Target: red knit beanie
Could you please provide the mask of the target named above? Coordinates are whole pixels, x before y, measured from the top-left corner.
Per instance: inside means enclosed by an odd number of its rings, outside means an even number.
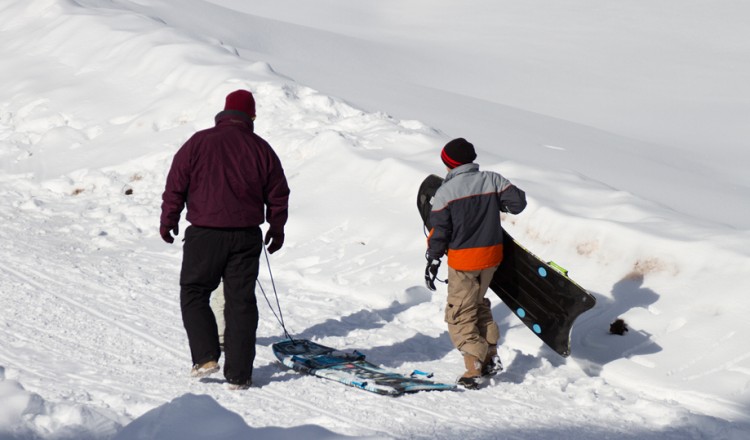
[[[441,159],[448,168],[452,169],[464,164],[473,162],[477,156],[474,149],[474,146],[463,138],[457,138],[447,143],[441,153]]]
[[[252,93],[246,90],[236,90],[226,96],[226,101],[224,110],[232,110],[245,112],[247,114],[251,117],[256,117],[255,108],[255,102]]]

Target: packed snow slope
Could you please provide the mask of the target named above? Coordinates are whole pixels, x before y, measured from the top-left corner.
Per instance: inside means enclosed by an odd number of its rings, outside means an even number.
[[[750,181],[747,176],[750,56],[749,6],[739,1],[446,1],[337,0],[256,2],[183,0],[179,4],[157,0],[1,0],[0,11],[0,261],[0,439],[281,438],[744,439],[750,431],[750,331],[747,275],[750,271]],[[224,390],[219,376],[199,382],[188,378],[190,359],[177,301],[181,246],[164,244],[157,234],[161,192],[173,154],[194,131],[211,126],[226,94],[238,88],[252,89],[258,104],[257,132],[273,145],[283,161],[292,191],[286,246],[269,259],[287,327],[293,335],[366,353],[371,361],[397,371],[430,370],[439,381],[453,381],[462,371],[461,357],[451,346],[442,318],[445,288],[431,295],[422,285],[424,236],[415,205],[416,190],[427,173],[444,173],[438,151],[451,137],[466,137],[477,146],[481,167],[502,173],[527,192],[530,206],[520,215],[504,217],[506,228],[530,250],[567,268],[574,279],[597,297],[597,307],[580,318],[573,331],[572,356],[564,360],[543,346],[497,298],[492,304],[503,336],[500,352],[507,371],[482,390],[415,394],[392,399],[287,371],[275,361],[269,346],[284,335],[259,290],[261,318],[253,388],[242,393]],[[609,324],[620,317],[631,327],[624,336],[609,335]],[[274,304],[266,263],[260,282]]]

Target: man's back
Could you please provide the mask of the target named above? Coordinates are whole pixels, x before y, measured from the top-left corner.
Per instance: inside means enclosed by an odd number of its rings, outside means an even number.
[[[168,178],[164,199],[167,215],[179,217],[182,205],[186,202],[188,210],[187,217],[191,224],[198,226],[224,228],[238,228],[261,225],[266,217],[270,224],[284,224],[286,220],[286,207],[289,191],[279,158],[267,142],[253,132],[252,120],[232,112],[225,112],[218,116],[216,126],[199,132],[189,139],[176,155]]]

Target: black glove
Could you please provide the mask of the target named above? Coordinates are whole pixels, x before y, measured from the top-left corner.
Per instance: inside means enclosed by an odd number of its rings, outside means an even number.
[[[265,243],[267,246],[268,253],[272,254],[277,251],[283,246],[285,235],[283,230],[269,229],[266,234],[265,239]]]
[[[434,291],[436,290],[435,284],[434,282],[437,277],[439,267],[441,263],[440,259],[434,259],[427,256],[427,264],[425,270],[425,280],[426,286],[429,290]]]
[[[162,238],[165,242],[170,244],[174,242],[174,239],[170,233],[172,231],[174,235],[178,235],[179,230],[178,225],[171,226],[162,224],[160,227],[160,234]]]

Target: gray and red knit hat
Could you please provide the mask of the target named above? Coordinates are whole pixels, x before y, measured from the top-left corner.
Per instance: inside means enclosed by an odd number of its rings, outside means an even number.
[[[441,153],[441,159],[448,168],[452,169],[464,164],[471,163],[475,160],[477,156],[474,149],[474,146],[463,138],[457,138],[447,143]]]
[[[240,111],[245,113],[252,117],[256,117],[255,108],[255,102],[252,93],[246,90],[236,90],[226,96],[225,106],[224,110],[231,110]]]

